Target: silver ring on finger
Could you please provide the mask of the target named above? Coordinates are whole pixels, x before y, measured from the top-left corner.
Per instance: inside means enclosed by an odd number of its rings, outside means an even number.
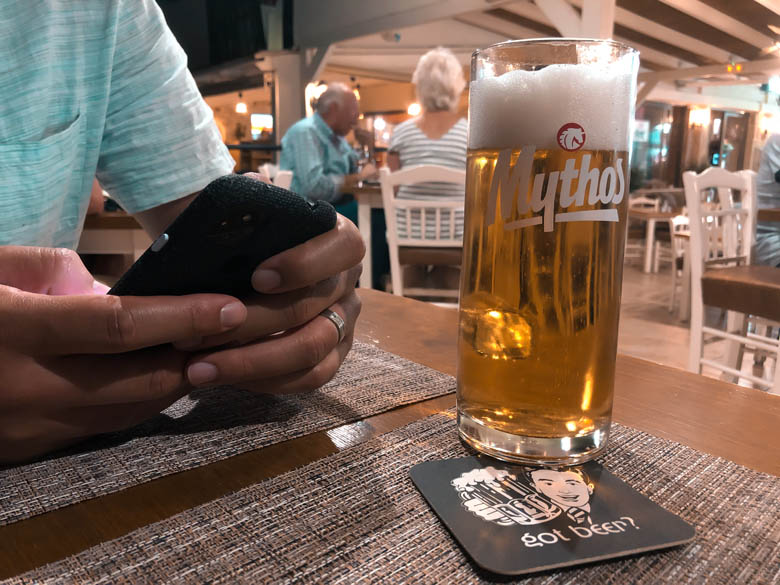
[[[326,318],[333,323],[336,328],[338,332],[338,343],[341,343],[345,337],[346,333],[346,324],[343,318],[337,313],[329,309],[325,309],[319,314]]]

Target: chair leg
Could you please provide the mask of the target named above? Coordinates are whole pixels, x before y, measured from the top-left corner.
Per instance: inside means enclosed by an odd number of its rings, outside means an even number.
[[[676,263],[673,258],[671,274],[671,289],[670,300],[668,309],[670,313],[674,313],[675,299],[676,301],[677,279],[677,272]]]
[[[774,374],[773,378],[774,378],[772,387],[770,390],[771,393],[778,395],[780,395],[780,349],[779,347],[775,357]]]
[[[697,294],[694,290],[691,306],[689,356],[688,370],[697,374],[701,374],[702,341],[703,311],[703,305],[700,289]]]
[[[744,353],[744,344],[736,341],[726,340],[727,348],[725,361],[726,365],[737,370],[741,370]],[[748,323],[743,314],[732,311],[727,311],[727,323],[726,328],[727,332],[736,333],[746,337]],[[735,384],[739,381],[738,377],[733,376],[729,374],[724,374],[722,378]]]
[[[691,274],[688,254],[686,254],[683,259],[683,268],[681,276],[681,294],[678,318],[682,321],[690,319],[691,309]]]

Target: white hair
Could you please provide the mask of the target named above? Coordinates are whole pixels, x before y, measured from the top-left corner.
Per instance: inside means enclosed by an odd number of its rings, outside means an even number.
[[[425,111],[432,111],[456,110],[460,96],[466,84],[461,65],[450,49],[439,47],[429,51],[421,57],[413,75],[412,81],[416,87],[417,97]]]
[[[317,112],[321,114],[326,114],[332,104],[337,103],[342,104],[345,97],[352,94],[352,92],[349,87],[342,83],[334,82],[335,83],[329,83],[325,92],[323,92],[313,105]]]

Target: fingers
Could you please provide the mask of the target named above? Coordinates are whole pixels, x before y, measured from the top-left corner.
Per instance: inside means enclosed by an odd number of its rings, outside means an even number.
[[[72,295],[56,297],[29,293],[0,286],[0,344],[38,355],[93,353],[116,353],[220,333],[233,329],[244,322],[247,314],[246,307],[235,298],[224,295],[199,295],[147,297],[121,297],[106,295]]]
[[[320,386],[325,378],[330,379],[349,350],[353,331],[361,307],[359,297],[352,291],[349,295],[330,307],[344,319],[347,334],[344,340],[339,344],[339,332],[335,325],[325,317],[315,318],[297,329],[247,345],[201,355],[193,359],[187,369],[188,380],[193,385],[213,385],[230,384],[262,391],[273,391],[276,387],[309,389]],[[269,385],[268,379],[275,381]]]
[[[350,334],[321,362],[314,367],[262,381],[253,383],[242,383],[241,387],[254,392],[276,394],[291,394],[308,392],[318,389],[330,381],[336,374],[351,348],[354,336]]]
[[[265,173],[255,172],[244,173],[244,176],[251,178],[258,181],[270,184],[273,184],[272,180]]]
[[[177,348],[189,351],[202,348],[213,347],[229,343],[247,343],[265,336],[299,327],[315,318],[320,312],[334,304],[341,298],[353,292],[355,284],[361,273],[363,267],[359,264],[335,276],[321,281],[314,285],[286,293],[275,295],[258,295],[246,301],[248,312],[247,319],[242,325],[227,333],[200,339],[193,339],[181,344],[177,344]]]
[[[278,293],[307,287],[347,270],[359,264],[365,253],[365,246],[359,232],[354,224],[339,214],[335,228],[304,243],[283,252],[263,262],[256,270],[252,278],[253,287],[259,292],[268,293]]]

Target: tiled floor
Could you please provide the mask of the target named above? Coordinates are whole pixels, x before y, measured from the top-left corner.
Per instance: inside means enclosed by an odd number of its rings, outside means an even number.
[[[619,352],[687,370],[689,346],[689,324],[678,320],[677,315],[668,311],[671,284],[669,269],[653,274],[644,274],[639,265],[625,264],[618,347]],[[760,366],[754,366],[752,353],[745,353],[742,370],[762,377],[770,376],[774,366],[772,358],[766,360],[767,372]],[[726,350],[724,341],[705,344],[705,356],[714,359],[720,358]],[[719,311],[710,310],[706,313],[708,322],[714,324],[722,317]],[[719,378],[718,371],[705,367],[703,374]],[[741,379],[739,385],[752,386],[751,382]]]

